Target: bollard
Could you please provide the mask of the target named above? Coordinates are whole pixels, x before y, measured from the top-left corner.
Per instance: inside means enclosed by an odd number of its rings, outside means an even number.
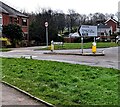
[[[51,44],[51,52],[53,52],[54,48],[54,43],[52,39]]]
[[[96,42],[93,42],[92,45],[92,53],[94,53],[95,55],[96,51]]]

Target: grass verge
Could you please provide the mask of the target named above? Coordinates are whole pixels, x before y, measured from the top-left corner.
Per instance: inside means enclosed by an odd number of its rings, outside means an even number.
[[[119,80],[120,70],[110,68],[94,67],[82,65],[75,64],[71,64],[59,62],[49,61],[33,60],[29,59],[5,58],[0,58],[2,61],[2,80],[3,80],[24,90],[35,96],[55,105],[118,105],[119,98],[118,91],[118,84]]]
[[[4,52],[11,51],[11,49],[7,48],[0,48],[0,52]]]
[[[81,47],[81,43],[64,43],[63,47],[62,45],[56,45],[54,46],[55,50],[62,49],[80,49]],[[97,48],[104,48],[115,47],[119,45],[114,42],[98,42],[97,44]],[[92,43],[90,42],[88,43],[84,43],[83,45],[84,49],[92,48]],[[47,48],[37,49],[34,50],[50,50],[50,47]]]

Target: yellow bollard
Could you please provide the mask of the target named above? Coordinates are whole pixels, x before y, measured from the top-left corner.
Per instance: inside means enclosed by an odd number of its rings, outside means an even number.
[[[51,50],[53,53],[54,47],[54,43],[52,39],[51,44]]]
[[[96,54],[94,53],[96,53],[96,43],[94,41],[92,44],[92,53]]]

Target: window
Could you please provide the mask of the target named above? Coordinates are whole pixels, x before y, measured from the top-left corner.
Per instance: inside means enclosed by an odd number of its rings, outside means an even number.
[[[0,34],[2,32],[2,26],[0,24]],[[0,36],[1,36],[2,35],[0,35]]]
[[[12,21],[12,17],[10,17],[10,23],[14,22]]]
[[[14,18],[14,22],[15,24],[19,24],[19,18]]]
[[[0,24],[2,24],[2,17],[0,17]]]
[[[0,24],[2,24],[2,15],[0,13]]]
[[[22,24],[23,26],[27,26],[27,19],[22,19]]]
[[[2,32],[2,15],[0,15],[0,32]]]
[[[17,18],[14,18],[14,23],[17,23]]]
[[[104,32],[101,32],[101,35],[104,36]]]
[[[19,18],[17,18],[17,24],[19,24]]]
[[[2,24],[2,17],[0,17],[0,24]]]

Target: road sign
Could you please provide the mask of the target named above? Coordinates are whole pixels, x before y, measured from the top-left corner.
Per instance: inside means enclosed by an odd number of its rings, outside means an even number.
[[[97,36],[97,26],[92,26],[86,25],[82,25],[79,30],[79,32],[81,35],[82,36],[89,36],[93,37]]]
[[[45,22],[45,27],[48,27],[48,22]]]

